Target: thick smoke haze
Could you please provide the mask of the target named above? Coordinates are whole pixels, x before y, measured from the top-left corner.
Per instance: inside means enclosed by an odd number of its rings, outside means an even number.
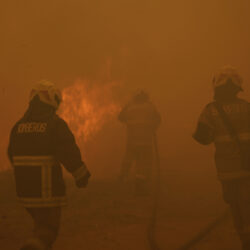
[[[169,160],[168,168],[201,168],[205,158],[212,169],[211,148],[209,152],[192,141],[191,136],[201,109],[212,99],[211,81],[213,74],[224,65],[232,65],[238,68],[244,79],[245,98],[249,97],[250,36],[249,32],[250,18],[249,14],[250,4],[248,0],[172,1],[150,0],[108,0],[104,1],[98,0],[70,0],[19,1],[1,1],[0,12],[0,28],[1,32],[0,47],[0,88],[1,136],[0,153],[2,168],[7,137],[12,125],[23,113],[27,106],[29,92],[34,83],[42,79],[50,80],[62,88],[74,83],[76,79],[97,79],[105,76],[107,61],[109,66],[109,78],[123,83],[118,95],[121,100],[125,100],[138,88],[144,88],[150,92],[152,99],[162,115],[163,123],[158,133],[161,153],[161,157]],[[102,134],[98,136],[95,142],[104,158],[108,155],[105,165],[110,170],[121,161],[123,144],[125,143],[124,129],[114,120],[112,126],[116,129],[105,128]],[[119,152],[114,160],[110,158],[115,147]],[[110,147],[104,147],[107,142]],[[119,104],[124,106],[124,101]]]
[[[9,134],[12,127],[27,109],[30,90],[34,84],[43,79],[53,82],[62,89],[66,100],[61,107],[60,114],[70,118],[74,129],[81,134],[77,140],[92,176],[87,189],[76,189],[73,178],[65,178],[67,186],[69,205],[64,209],[61,229],[54,249],[125,250],[149,249],[148,239],[155,238],[161,249],[177,249],[219,215],[227,207],[222,198],[221,186],[217,179],[213,156],[214,150],[213,146],[203,147],[194,141],[192,137],[199,115],[207,103],[213,100],[212,77],[222,66],[229,65],[236,67],[244,80],[242,97],[250,101],[250,0],[0,0],[0,7],[0,202],[0,249],[18,249],[31,232],[31,221],[23,208],[17,206],[13,172],[1,170],[10,168],[6,153]],[[160,185],[160,191],[153,185],[152,193],[147,197],[135,196],[133,182],[135,175],[131,175],[128,182],[122,184],[118,179],[126,144],[126,129],[117,119],[117,113],[140,87],[147,90],[162,117],[162,123],[157,133],[159,145],[161,172],[159,179],[153,178],[154,184]],[[224,249],[231,250],[240,249],[240,241],[233,228],[233,221],[229,219],[219,225],[194,247],[199,250]],[[82,133],[81,128],[86,119],[96,126],[89,137]],[[92,105],[95,117],[98,113],[100,118],[92,117],[89,112],[87,117],[83,117],[84,110],[74,117],[79,106],[87,108]],[[84,101],[78,96],[67,96],[78,82],[88,84],[80,87]],[[105,88],[111,83],[115,83],[115,88]],[[155,235],[146,234],[147,230]],[[154,177],[157,169],[155,163]]]

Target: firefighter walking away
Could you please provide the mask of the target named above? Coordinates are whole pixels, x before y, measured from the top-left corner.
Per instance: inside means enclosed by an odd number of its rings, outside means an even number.
[[[143,90],[140,90],[127,105],[123,108],[118,117],[119,120],[126,125],[127,129],[127,139],[126,152],[123,160],[121,172],[120,176],[120,180],[123,182],[127,180],[129,172],[133,163],[135,162],[136,168],[136,194],[141,195],[147,194],[149,191],[149,186],[152,173],[153,157],[154,148],[153,139],[155,133],[161,122],[161,118],[158,112],[155,107],[150,100],[148,93]]]
[[[51,83],[47,81],[42,81],[33,88],[31,92],[29,106],[23,117],[16,123],[11,132],[8,150],[8,155],[14,169],[17,196],[19,201],[26,209],[32,218],[34,223],[33,237],[27,240],[20,250],[50,250],[57,237],[61,218],[61,208],[66,205],[65,186],[62,175],[61,164],[73,175],[77,187],[82,188],[87,186],[90,174],[81,158],[80,150],[76,144],[74,137],[67,125],[56,113],[62,99],[60,91]]]
[[[215,159],[218,177],[222,185],[223,193],[225,202],[229,204],[234,221],[235,227],[242,243],[242,249],[246,250],[250,250],[250,106],[248,102],[238,97],[239,92],[242,91],[242,78],[234,68],[228,67],[224,67],[219,73],[215,75],[213,82],[214,92],[214,101],[207,105],[201,114],[194,137],[200,144],[207,145],[214,142],[216,148]]]

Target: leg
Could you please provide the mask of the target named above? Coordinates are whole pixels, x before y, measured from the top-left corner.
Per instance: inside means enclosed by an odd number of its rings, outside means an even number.
[[[126,151],[122,164],[121,172],[120,176],[120,180],[123,182],[127,180],[129,173],[130,170],[134,160],[134,151],[132,146],[131,145],[127,145]]]
[[[61,213],[61,208],[59,207],[55,207],[53,208],[27,208],[28,213],[32,216],[34,223],[34,238],[39,240],[44,246],[46,250],[51,248],[57,237],[60,225]]]
[[[138,147],[137,151],[136,166],[136,185],[137,193],[140,194],[148,194],[150,187],[150,186],[152,175],[153,151],[151,146],[144,146],[142,147]]]
[[[241,180],[236,183],[233,184],[229,189],[232,194],[231,198],[229,203],[231,208],[232,213],[235,227],[240,238],[242,243],[242,249],[246,250],[250,250],[250,180]]]
[[[239,234],[241,238],[243,245],[243,249],[246,250],[250,250],[250,180],[249,180],[245,179],[247,180],[242,180],[239,185],[239,213],[241,214],[242,222],[242,226],[240,229]]]

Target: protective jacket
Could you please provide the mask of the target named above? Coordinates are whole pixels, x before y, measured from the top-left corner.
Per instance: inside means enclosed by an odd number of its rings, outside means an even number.
[[[77,146],[73,135],[67,125],[66,122],[56,115],[54,109],[45,104],[39,103],[34,107],[30,107],[22,119],[17,122],[13,128],[10,137],[8,152],[9,157],[14,169],[16,188],[18,199],[25,207],[51,207],[62,206],[66,204],[65,189],[62,173],[61,164],[78,180],[86,176],[87,169],[81,158],[80,150]]]
[[[233,140],[215,105],[215,101],[207,105],[201,114],[199,120],[196,132],[195,131],[194,138],[200,143],[206,145],[214,142],[216,149],[215,158],[219,179],[222,181],[227,181],[242,178],[250,177],[250,160],[247,167],[242,165],[242,156],[239,145]],[[229,120],[236,131],[241,144],[241,148],[245,151],[246,156],[250,155],[250,105],[247,101],[237,98],[229,102],[222,103],[222,106]]]
[[[132,102],[122,109],[118,117],[120,121],[126,124],[127,128],[127,143],[132,146],[144,146],[151,145],[154,132],[158,127],[161,121],[161,117],[154,106],[149,100],[145,102]]]

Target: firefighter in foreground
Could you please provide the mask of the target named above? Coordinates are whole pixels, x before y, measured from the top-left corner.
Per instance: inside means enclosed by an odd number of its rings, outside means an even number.
[[[13,166],[16,184],[16,189],[19,202],[23,205],[31,216],[34,222],[34,230],[33,237],[29,239],[20,250],[45,250],[52,249],[52,245],[56,240],[60,224],[61,214],[61,207],[66,205],[65,186],[62,175],[61,163],[73,176],[77,187],[82,188],[87,186],[90,174],[81,158],[80,152],[73,135],[65,122],[56,113],[62,99],[60,91],[51,83],[46,81],[42,81],[31,91],[29,107],[23,117],[16,123],[11,132],[8,152],[9,158]]]
[[[214,101],[206,106],[201,115],[198,124],[194,137],[200,144],[207,145],[214,142],[216,148],[215,159],[219,179],[222,185],[224,200],[229,204],[234,221],[235,227],[238,233],[242,243],[242,249],[246,250],[250,248],[250,106],[248,102],[237,97],[238,93],[242,90],[242,79],[235,69],[229,67],[225,67],[215,76],[213,81],[214,91]]]
[[[125,181],[127,179],[129,171],[134,161],[136,164],[136,194],[147,194],[149,190],[149,186],[150,180],[152,174],[153,154],[153,137],[157,129],[160,124],[161,120],[160,116],[153,104],[151,102],[148,95],[145,91],[141,90],[134,97],[122,110],[119,115],[118,119],[127,126],[127,143],[125,156],[122,164],[122,168],[120,177],[121,181]]]

